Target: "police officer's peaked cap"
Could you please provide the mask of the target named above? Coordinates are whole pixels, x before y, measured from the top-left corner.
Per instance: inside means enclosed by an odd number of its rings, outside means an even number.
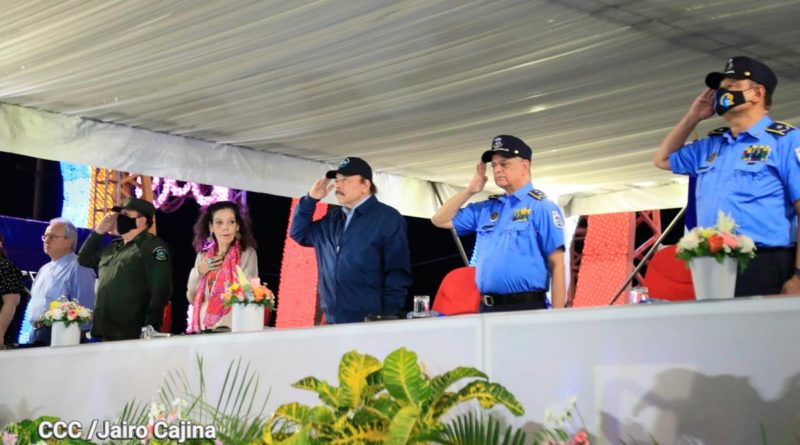
[[[500,135],[493,138],[491,148],[482,154],[481,159],[484,163],[491,162],[492,157],[496,154],[507,158],[520,157],[529,161],[531,160],[532,154],[531,148],[520,139],[514,136],[508,135]]]
[[[342,160],[336,170],[331,170],[326,173],[326,178],[333,179],[338,174],[345,176],[359,175],[366,179],[372,180],[372,170],[368,163],[361,158],[353,157],[349,157]]]
[[[152,218],[155,214],[156,209],[152,203],[145,200],[134,198],[127,198],[120,206],[116,206],[111,209],[115,212],[119,212],[124,209],[137,211],[142,214],[148,216]]]
[[[712,72],[707,75],[705,81],[706,85],[713,89],[718,89],[721,82],[725,77],[737,79],[749,79],[764,86],[767,91],[772,94],[776,88],[778,80],[773,71],[765,64],[757,60],[747,57],[739,56],[728,59],[723,72]]]

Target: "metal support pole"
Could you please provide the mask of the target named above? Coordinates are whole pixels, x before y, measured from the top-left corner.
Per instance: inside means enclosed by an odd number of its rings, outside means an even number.
[[[469,261],[460,239],[457,234],[453,227],[450,231],[465,266],[469,266]],[[439,204],[441,207],[444,203],[435,182],[430,182],[431,186]]]

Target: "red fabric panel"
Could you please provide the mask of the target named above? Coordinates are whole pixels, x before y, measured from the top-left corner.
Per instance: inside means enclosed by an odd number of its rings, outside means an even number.
[[[608,305],[616,292],[632,270],[632,232],[635,222],[631,213],[613,213],[615,214],[592,215],[588,217],[587,229],[573,307],[599,306]],[[617,300],[616,305],[627,303],[627,296],[623,295]]]
[[[161,332],[164,333],[170,333],[172,315],[171,314],[172,310],[172,306],[171,302],[168,302],[164,310],[163,314]]]
[[[463,267],[452,270],[445,276],[435,297],[432,308],[435,311],[448,315],[472,313],[477,313],[479,308],[480,296],[475,281],[475,267]]]
[[[294,210],[300,200],[296,198],[292,200],[289,224],[287,230],[282,262],[280,286],[278,292],[278,299],[276,328],[313,326],[317,307],[317,263],[314,249],[302,247],[289,237],[289,228]],[[313,218],[315,221],[321,218],[327,213],[328,207],[326,203],[318,202]]]
[[[682,260],[676,259],[677,246],[670,245],[662,248],[655,253],[648,264],[644,280],[644,284],[648,289],[649,296],[653,298],[673,301],[694,300],[695,298],[691,273]]]

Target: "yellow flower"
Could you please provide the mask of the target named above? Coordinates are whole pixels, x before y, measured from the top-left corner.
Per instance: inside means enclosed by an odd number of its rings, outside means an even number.
[[[732,217],[728,213],[727,215],[720,210],[718,212],[717,225],[717,229],[722,232],[728,233],[732,233],[736,226],[736,225]]]
[[[58,300],[54,300],[53,302],[52,300],[49,306],[49,309],[55,309],[59,307],[60,303]]]

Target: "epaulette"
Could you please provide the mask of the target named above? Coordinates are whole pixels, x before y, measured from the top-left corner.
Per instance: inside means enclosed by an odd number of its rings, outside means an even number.
[[[503,195],[499,194],[494,194],[496,195],[491,195],[487,198],[490,200],[494,200],[498,199]]]
[[[539,190],[535,189],[532,189],[528,194],[535,199],[540,200],[544,200],[542,199],[546,198],[546,194],[543,192]]]
[[[781,136],[785,136],[789,132],[795,129],[795,127],[787,123],[776,121],[765,130],[767,131]]]
[[[720,136],[724,134],[725,132],[729,130],[729,127],[721,127],[711,131],[706,135],[709,136]]]

